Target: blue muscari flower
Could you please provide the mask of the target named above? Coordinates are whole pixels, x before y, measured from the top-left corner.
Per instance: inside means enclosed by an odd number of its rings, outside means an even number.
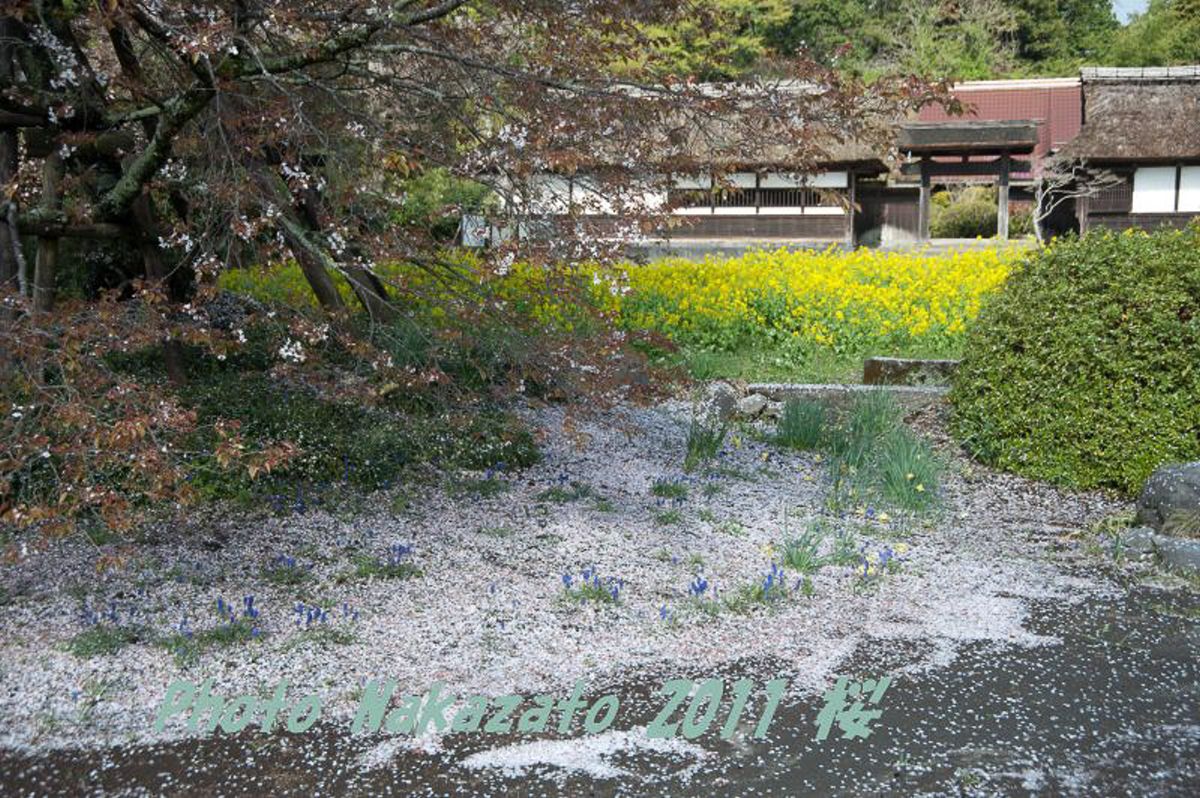
[[[219,615],[225,615],[225,605],[222,597],[218,597],[217,602],[217,611]]]
[[[256,626],[251,629],[251,635],[253,639],[259,637],[260,631],[257,626]]]
[[[590,581],[592,570],[591,568],[585,568],[581,573],[582,578],[584,582]]]
[[[611,590],[611,594],[614,601],[618,600],[620,588],[619,586],[614,586]]]
[[[660,608],[659,613],[660,620],[665,620],[669,614],[666,605],[662,605]]]
[[[690,594],[694,597],[702,597],[708,588],[708,581],[701,576],[696,576],[689,588]]]
[[[564,589],[570,590],[572,583],[572,577],[570,573],[563,572],[562,576],[562,580],[564,585]]]

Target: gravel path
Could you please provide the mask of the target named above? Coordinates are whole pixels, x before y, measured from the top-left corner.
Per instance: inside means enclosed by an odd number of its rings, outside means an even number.
[[[858,511],[826,521],[869,552],[902,543],[908,547],[898,568],[863,589],[862,566],[826,566],[812,577],[812,596],[793,595],[747,612],[703,613],[686,594],[698,570],[725,596],[761,581],[779,544],[825,511],[826,467],[817,455],[781,452],[745,431],[730,433],[718,476],[694,478],[681,472],[690,405],[674,400],[649,408],[623,407],[568,421],[560,408],[526,411],[545,436],[543,462],[479,490],[479,473],[450,479],[451,491],[423,488],[404,511],[385,494],[360,499],[357,508],[282,517],[216,517],[162,529],[132,551],[123,568],[96,573],[96,548],[72,539],[0,569],[6,604],[0,612],[0,746],[38,749],[105,745],[187,735],[180,722],[152,734],[153,715],[168,685],[178,678],[211,679],[223,696],[267,692],[284,679],[293,698],[315,692],[322,694],[325,720],[351,716],[361,687],[371,679],[395,677],[403,692],[422,693],[437,680],[457,694],[567,693],[576,679],[598,680],[631,668],[707,667],[762,655],[793,663],[793,690],[817,690],[865,637],[919,640],[930,653],[919,668],[945,663],[968,641],[999,641],[1035,647],[1047,641],[1022,629],[1028,598],[1054,598],[1070,602],[1113,589],[1068,567],[1073,555],[1055,543],[1123,506],[1101,494],[1074,494],[981,468],[953,455],[937,516],[918,520]],[[205,649],[190,664],[157,643],[135,643],[113,654],[80,659],[65,649],[69,640],[91,627],[88,612],[101,615],[100,626],[142,624],[159,637],[177,632],[183,618],[196,636],[219,625],[218,598],[240,612],[250,594],[259,613],[255,639]],[[565,601],[562,575],[590,567],[625,582],[617,605]],[[354,577],[355,558],[383,556],[396,544],[410,546],[420,577],[401,579]],[[297,585],[273,583],[262,573],[280,556],[294,558],[306,577]],[[949,450],[936,407],[912,419],[914,426]],[[650,490],[658,480],[681,480],[688,490],[683,500],[657,498]],[[328,621],[308,627],[295,611],[297,601],[326,608]],[[544,497],[555,486],[570,492],[574,482],[591,495],[560,502]]]

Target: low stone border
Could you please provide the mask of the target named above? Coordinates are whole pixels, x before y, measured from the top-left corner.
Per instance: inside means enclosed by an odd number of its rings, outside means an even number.
[[[949,390],[946,386],[879,386],[836,384],[804,384],[766,383],[748,385],[748,392],[752,394],[762,394],[772,401],[784,401],[789,398],[803,398],[821,401],[840,408],[848,407],[856,397],[868,392],[883,390],[891,394],[906,412],[911,412],[944,400]]]
[[[1147,527],[1138,527],[1127,532],[1121,539],[1127,548],[1143,553],[1155,553],[1166,563],[1175,568],[1194,574],[1200,574],[1200,540],[1181,538],[1159,534]]]

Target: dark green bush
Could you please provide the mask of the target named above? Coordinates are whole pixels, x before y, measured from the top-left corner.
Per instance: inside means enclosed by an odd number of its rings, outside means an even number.
[[[997,231],[997,202],[993,191],[983,187],[970,187],[952,192],[943,192],[934,196],[938,200],[932,204],[930,222],[931,236],[935,238],[989,238],[995,236]]]
[[[983,310],[968,335],[963,363],[956,376],[951,396],[955,433],[980,460],[1029,476],[1083,488],[1110,487],[1134,493],[1158,464],[1200,458],[1200,225],[1185,231],[1102,233],[1058,241],[1054,246],[1030,254]]]

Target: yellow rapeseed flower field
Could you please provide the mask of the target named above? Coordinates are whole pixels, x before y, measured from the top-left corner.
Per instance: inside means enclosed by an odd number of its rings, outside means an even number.
[[[628,290],[604,292],[625,327],[656,330],[679,342],[725,351],[749,344],[764,345],[788,340],[847,352],[885,346],[942,350],[955,347],[967,323],[977,315],[982,297],[1002,284],[1019,251],[988,249],[934,254],[921,251],[840,250],[792,251],[757,251],[734,259],[710,258],[700,262],[674,258],[620,268],[617,278]]]
[[[570,329],[588,313],[577,305],[581,299],[609,312],[625,330],[654,330],[687,347],[730,352],[745,347],[766,349],[780,346],[828,350],[841,355],[875,351],[955,352],[967,325],[977,314],[983,297],[1003,283],[1020,249],[987,249],[940,253],[920,251],[841,250],[832,248],[824,251],[758,251],[733,259],[710,258],[702,261],[670,258],[649,263],[612,266],[581,265],[558,271],[517,262],[498,277],[465,251],[455,255],[465,276],[511,309],[553,327]],[[296,264],[280,264],[265,270],[236,270],[222,275],[222,287],[293,305],[311,304],[313,299]],[[415,302],[440,320],[457,299],[424,273],[398,263],[380,267],[385,280],[418,293]],[[346,302],[354,304],[349,286],[338,280]],[[561,290],[573,284],[579,291]]]

